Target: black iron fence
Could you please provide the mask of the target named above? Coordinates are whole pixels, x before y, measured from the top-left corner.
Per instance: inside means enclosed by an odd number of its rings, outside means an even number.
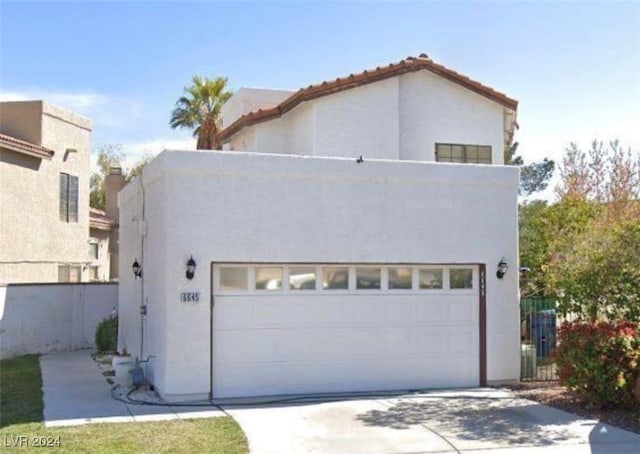
[[[520,300],[521,349],[521,381],[540,381],[557,380],[556,368],[552,354],[556,346],[557,339],[556,335],[559,323],[555,300],[543,297],[527,297]]]

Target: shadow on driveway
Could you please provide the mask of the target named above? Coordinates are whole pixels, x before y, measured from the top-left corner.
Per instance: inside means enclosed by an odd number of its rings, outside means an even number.
[[[402,430],[417,425],[424,426],[456,441],[483,442],[495,446],[512,445],[541,446],[584,441],[581,436],[565,427],[577,421],[573,415],[512,398],[464,397],[439,397],[431,398],[404,399],[394,402],[385,410],[371,410],[356,417],[365,425],[387,427]]]

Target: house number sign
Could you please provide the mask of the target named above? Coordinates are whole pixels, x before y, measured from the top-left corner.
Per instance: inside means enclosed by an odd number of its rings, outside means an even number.
[[[200,300],[200,293],[198,292],[182,292],[180,295],[180,302],[199,302]]]

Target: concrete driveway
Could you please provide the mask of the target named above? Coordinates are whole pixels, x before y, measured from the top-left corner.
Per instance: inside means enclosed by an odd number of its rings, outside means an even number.
[[[266,406],[240,407],[226,406],[226,410],[238,421],[248,438],[252,454],[278,453],[339,453],[396,454],[482,452],[519,453],[564,453],[640,454],[640,436],[529,401],[514,398],[509,391],[479,389],[474,390],[353,399],[329,402],[319,401]]]

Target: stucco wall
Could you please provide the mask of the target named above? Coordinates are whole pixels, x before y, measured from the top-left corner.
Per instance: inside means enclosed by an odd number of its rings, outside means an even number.
[[[260,109],[264,109],[273,107],[294,93],[294,91],[269,89],[260,89],[244,87],[238,90],[222,107],[223,128],[228,126],[244,114]]]
[[[31,353],[43,353],[91,347],[94,343],[95,330],[100,320],[111,315],[113,310],[117,307],[117,284],[65,284],[41,285],[18,285],[0,286],[0,359]]]
[[[142,285],[148,310],[145,326],[145,355],[155,355],[149,369],[160,392],[167,396],[189,394],[201,396],[209,392],[210,362],[210,264],[214,261],[260,262],[265,261],[325,263],[329,262],[374,263],[486,263],[487,271],[488,380],[513,380],[519,378],[518,282],[517,272],[517,167],[369,160],[359,165],[351,159],[298,157],[252,153],[210,153],[164,152],[144,169],[146,228],[141,225],[141,185],[131,183],[120,192],[121,234],[121,267],[128,269],[120,277],[121,342],[137,354],[140,318],[138,311]],[[136,255],[140,261],[140,234],[145,230],[144,281],[134,280],[129,268]],[[503,256],[512,268],[503,281],[495,277],[495,266]],[[196,304],[179,303],[179,294],[185,291],[200,291],[201,301]],[[192,253],[198,265],[193,281],[185,279],[185,264]]]
[[[15,130],[14,122],[22,122],[36,129],[33,125],[40,125],[41,137],[39,144],[56,152],[51,160],[34,158],[10,150],[0,149],[0,179],[2,186],[0,193],[0,283],[41,282],[58,282],[58,264],[86,265],[90,261],[88,244],[89,234],[89,173],[91,121],[39,101],[22,103],[3,103],[0,109],[0,123],[8,135]],[[59,220],[60,197],[59,192],[61,171],[79,177],[78,223],[67,223]],[[75,148],[77,152],[65,156],[66,148]],[[83,281],[88,277],[86,268],[83,272]],[[35,132],[31,131],[31,135],[35,138]]]
[[[364,157],[369,158],[434,161],[435,143],[453,143],[492,146],[492,163],[503,164],[504,132],[503,106],[427,71],[420,71],[391,78],[307,101],[280,117],[244,128],[230,139],[231,148],[235,150],[320,156]]]
[[[109,248],[111,231],[92,228],[90,231],[90,243],[96,243],[98,246],[98,258],[90,257],[90,262],[89,266],[98,266],[98,281],[110,281],[110,252]]]

